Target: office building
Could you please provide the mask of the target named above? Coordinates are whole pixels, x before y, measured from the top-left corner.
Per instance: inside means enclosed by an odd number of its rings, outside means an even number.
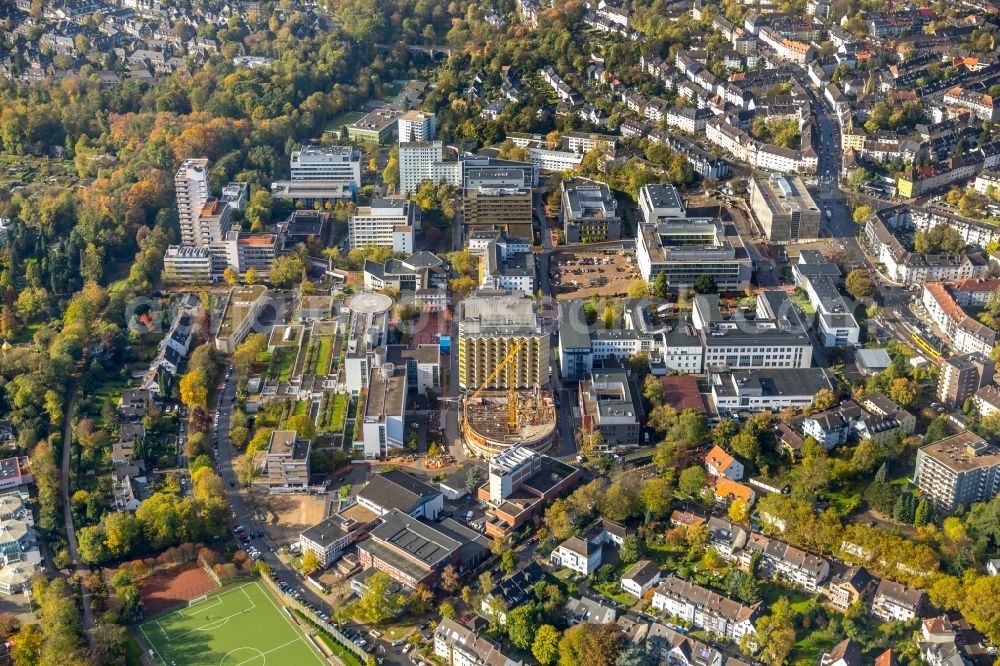
[[[365,289],[378,290],[389,288],[399,291],[415,291],[421,289],[446,288],[448,275],[442,260],[430,252],[419,251],[404,259],[389,259],[382,263],[366,260],[363,268]]]
[[[392,109],[376,109],[355,122],[349,125],[347,129],[349,138],[359,141],[365,141],[383,145],[396,141],[398,126],[398,120],[402,113]]]
[[[616,200],[606,184],[581,178],[568,178],[561,181],[562,203],[561,211],[566,243],[581,243],[617,240],[621,238],[621,221]]]
[[[211,254],[207,248],[200,247],[171,245],[167,249],[164,255],[163,277],[166,282],[177,284],[195,284],[211,282],[212,277],[213,258]]]
[[[197,219],[208,200],[208,158],[203,158],[185,160],[179,168],[175,176],[175,188],[182,245],[200,245],[200,235],[197,228]]]
[[[361,186],[361,164],[362,154],[359,148],[351,146],[327,146],[311,144],[292,152],[290,162],[291,180],[326,181],[350,183]]]
[[[762,291],[757,298],[756,311],[752,313],[739,310],[724,317],[719,307],[719,297],[715,295],[699,295],[694,298],[692,321],[705,349],[704,363],[706,371],[718,372],[741,369],[808,368],[812,365],[812,343],[797,310],[786,293],[778,291]]]
[[[462,201],[463,222],[468,230],[500,229],[509,235],[530,240],[533,238],[533,210],[532,193],[529,188],[481,187],[465,189]]]
[[[806,293],[814,309],[818,332],[818,339],[822,340],[825,347],[829,348],[839,346],[857,346],[860,336],[860,327],[852,312],[851,308],[840,293],[833,279],[829,277],[815,276],[803,280]]]
[[[402,449],[405,445],[405,418],[407,399],[407,380],[405,367],[397,368],[394,363],[386,362],[370,369],[360,440],[355,448],[362,449],[366,460],[387,458],[390,449]]]
[[[513,446],[490,459],[487,483],[477,489],[474,498],[488,506],[484,527],[487,535],[502,537],[517,529],[535,515],[540,515],[547,502],[566,493],[581,480],[581,471],[577,468],[522,446]]]
[[[462,182],[461,186],[466,189],[488,188],[527,189],[537,186],[538,182],[538,167],[532,163],[471,156],[463,156]]]
[[[450,518],[437,522],[430,522],[409,516],[395,509],[381,517],[382,522],[371,530],[370,537],[358,544],[359,561],[365,569],[375,569],[386,573],[395,580],[412,589],[421,583],[433,589],[442,570],[449,564],[460,572],[473,568],[489,554],[489,539]]]
[[[302,553],[311,552],[315,555],[321,568],[326,568],[340,557],[354,541],[355,534],[352,528],[357,526],[337,515],[333,515],[301,533],[299,537],[299,545]]]
[[[309,208],[329,204],[333,205],[340,201],[354,201],[357,188],[353,183],[319,180],[300,180],[296,181],[286,180],[284,181],[272,181],[271,190],[272,197],[278,200],[289,200],[296,204]]]
[[[639,207],[643,214],[643,219],[648,224],[654,224],[662,219],[681,219],[687,216],[685,207],[677,188],[671,185],[657,184],[649,184],[642,187],[639,194]]]
[[[610,359],[624,360],[635,354],[644,353],[650,356],[652,361],[658,363],[662,348],[657,343],[657,338],[652,332],[630,329],[620,329],[608,330],[590,327],[586,322],[582,301],[564,301],[559,304],[559,345],[558,350],[562,376],[569,379],[585,379],[594,367],[595,362]],[[689,372],[701,372],[701,342],[695,338],[693,342],[697,348],[697,368],[690,368]],[[683,354],[694,351],[687,347],[670,348],[669,353]]]
[[[578,384],[577,401],[580,412],[580,424],[582,428],[599,432],[601,436],[600,444],[596,448],[597,452],[614,451],[639,446],[641,442],[641,427],[645,417],[638,388],[625,368],[609,368],[591,371],[589,378]]]
[[[355,396],[368,386],[371,369],[379,367],[388,361],[388,326],[390,311],[393,305],[393,299],[383,294],[374,292],[364,292],[353,297],[347,304],[350,316],[344,339],[346,350],[344,361],[344,379],[345,389]]]
[[[754,216],[767,238],[774,243],[789,243],[818,239],[821,212],[800,178],[785,176],[773,176],[768,179],[752,178],[750,202]]]
[[[932,500],[941,511],[950,512],[961,506],[993,499],[1000,490],[1000,450],[971,432],[965,431],[918,448],[914,482],[921,491]]]
[[[434,113],[410,110],[398,118],[398,137],[400,142],[420,142],[433,141],[436,137],[436,121]]]
[[[413,253],[414,227],[419,226],[419,215],[418,208],[413,202],[394,200],[374,200],[370,206],[358,208],[350,218],[349,225],[349,240],[351,248],[362,248],[370,246],[391,247],[393,252]]]
[[[490,242],[482,255],[480,266],[480,287],[501,290],[519,291],[530,296],[535,292],[535,255],[526,249],[524,242],[515,238],[509,244],[504,237]]]
[[[752,261],[734,224],[710,218],[670,220],[653,224],[640,224],[636,250],[638,267],[644,279],[651,282],[664,273],[668,289],[675,291],[686,291],[691,289],[698,278],[704,275],[712,276],[720,291],[742,291],[749,287],[752,273]]]
[[[491,375],[501,361],[520,344],[514,358],[489,384],[489,388],[505,390],[510,386],[521,389],[529,389],[546,385],[549,380],[549,334],[544,329],[534,301],[524,294],[481,291],[462,303],[462,316],[459,322],[459,369],[458,385],[463,390],[474,391]]]
[[[943,404],[961,406],[967,398],[973,397],[983,386],[994,384],[995,362],[980,353],[972,353],[946,359],[942,362],[937,390],[937,397]]]
[[[746,412],[779,411],[788,407],[802,408],[811,404],[817,392],[823,389],[832,390],[831,381],[822,368],[774,368],[765,370],[717,372],[710,375],[709,382],[714,405],[720,414]]]
[[[257,467],[259,474],[255,479],[255,484],[284,489],[305,489],[309,484],[309,475],[311,440],[299,438],[294,430],[276,430],[271,433],[270,441],[266,452],[259,452],[260,461]]]

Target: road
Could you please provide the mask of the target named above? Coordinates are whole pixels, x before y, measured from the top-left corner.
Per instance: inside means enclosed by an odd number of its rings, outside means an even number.
[[[63,421],[63,436],[60,485],[67,539],[67,549],[74,564],[75,572],[82,578],[91,572],[84,564],[78,553],[78,545],[73,518],[69,490],[70,469],[72,454],[72,421],[75,410],[77,386],[77,380],[73,376],[67,388],[67,399],[64,410]],[[93,630],[96,626],[96,619],[91,606],[90,592],[85,585],[81,585],[83,616],[83,628],[90,646],[94,646]]]

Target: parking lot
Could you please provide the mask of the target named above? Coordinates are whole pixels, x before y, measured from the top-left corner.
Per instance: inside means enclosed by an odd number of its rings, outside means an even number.
[[[629,261],[630,255],[622,255],[619,250],[609,250],[590,252],[557,252],[552,254],[549,264],[549,277],[554,296],[562,300],[588,298],[595,294],[601,296],[613,296],[626,295],[629,282],[639,277],[639,272],[633,261]]]

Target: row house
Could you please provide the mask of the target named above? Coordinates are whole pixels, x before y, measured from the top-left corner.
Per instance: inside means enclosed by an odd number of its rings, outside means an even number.
[[[764,576],[776,576],[794,584],[810,592],[818,592],[830,573],[830,564],[825,558],[811,554],[780,541],[772,539],[758,533],[752,533],[747,544],[739,559],[744,565],[748,565],[754,553],[761,553],[760,570]]]
[[[967,314],[944,285],[939,283],[931,283],[924,285],[922,302],[929,315],[949,339],[955,350],[962,354],[978,352],[988,356],[992,351],[996,343],[996,332],[992,329]]]
[[[659,582],[655,587],[650,607],[671,617],[676,617],[696,628],[705,630],[713,634],[724,636],[733,641],[738,641],[745,635],[755,634],[754,621],[760,612],[760,603],[748,606],[728,598],[693,582],[685,580],[671,574]]]

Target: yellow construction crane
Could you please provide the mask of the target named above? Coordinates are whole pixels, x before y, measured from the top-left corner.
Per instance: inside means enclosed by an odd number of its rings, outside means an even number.
[[[477,398],[487,387],[504,369],[516,356],[526,343],[522,341],[515,342],[504,358],[475,391],[466,401],[466,406]],[[516,389],[514,382],[508,381],[508,431],[512,432],[517,429],[518,425],[517,412]],[[468,418],[467,407],[466,408],[466,419]]]

